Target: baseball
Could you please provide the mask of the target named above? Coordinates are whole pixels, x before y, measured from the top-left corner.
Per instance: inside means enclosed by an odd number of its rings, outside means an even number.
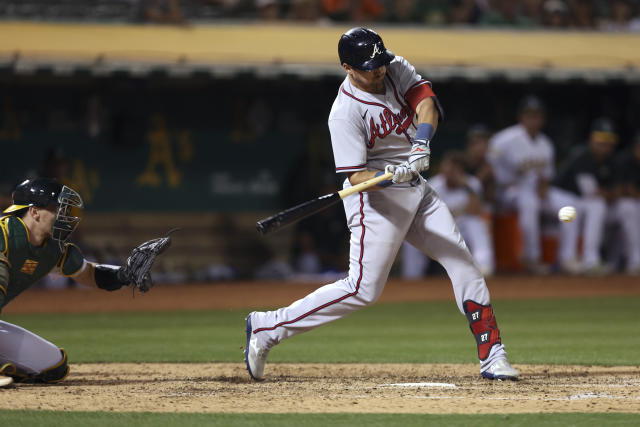
[[[561,221],[565,222],[569,222],[573,221],[576,218],[577,212],[574,206],[563,206],[558,212],[558,217]]]

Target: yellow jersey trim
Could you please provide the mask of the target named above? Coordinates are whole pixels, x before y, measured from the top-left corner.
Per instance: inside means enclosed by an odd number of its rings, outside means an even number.
[[[14,212],[30,207],[30,205],[14,205],[16,204],[12,205],[3,211],[3,213],[10,213]]]
[[[8,258],[9,254],[8,235],[8,230],[6,222],[6,218],[8,218],[8,216],[7,216],[0,218],[0,229],[2,233],[5,244],[4,250],[1,252]]]
[[[70,245],[71,246],[73,246],[81,252],[77,245],[76,245],[72,243],[67,243],[65,246],[65,250],[62,258],[59,264],[59,266],[60,274],[65,277],[72,277],[79,273],[83,268],[85,266],[84,261],[82,265],[82,266],[72,273],[68,274],[64,274],[62,270],[68,254]]]
[[[5,288],[1,285],[0,286],[0,291],[2,291],[2,292],[6,297],[7,293],[7,292]]]

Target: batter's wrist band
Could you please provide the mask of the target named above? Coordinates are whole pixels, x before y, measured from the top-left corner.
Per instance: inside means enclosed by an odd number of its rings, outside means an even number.
[[[427,140],[431,140],[434,131],[433,126],[429,123],[420,123],[417,128],[416,136],[415,137],[416,139]]]
[[[377,184],[376,185],[380,187],[387,187],[393,184],[392,180],[384,180],[386,181],[382,181]],[[385,174],[384,170],[376,173],[375,177],[381,176],[381,175]]]

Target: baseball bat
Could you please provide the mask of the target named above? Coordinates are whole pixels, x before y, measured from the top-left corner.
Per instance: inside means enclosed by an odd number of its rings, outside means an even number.
[[[381,182],[389,179],[393,177],[393,173],[386,173],[350,187],[333,193],[324,195],[279,212],[272,216],[258,221],[256,226],[259,233],[266,235],[327,208],[348,196],[365,190]]]

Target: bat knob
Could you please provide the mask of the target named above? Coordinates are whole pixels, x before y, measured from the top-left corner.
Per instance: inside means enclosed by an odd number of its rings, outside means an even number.
[[[263,235],[266,234],[266,228],[262,222],[260,220],[258,223],[257,221],[256,227],[258,232]]]

